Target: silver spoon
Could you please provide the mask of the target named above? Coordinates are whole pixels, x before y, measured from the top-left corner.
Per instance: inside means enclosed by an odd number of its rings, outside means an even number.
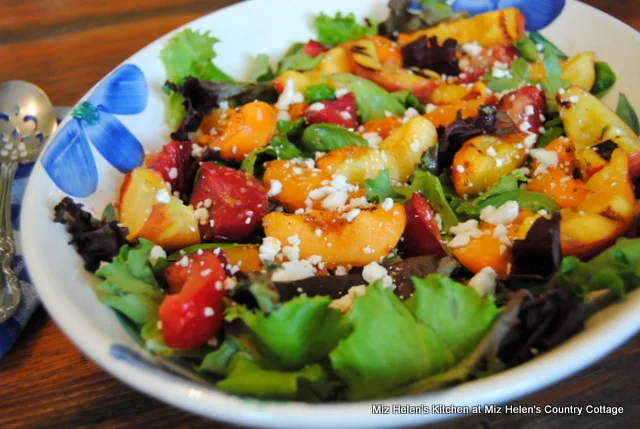
[[[54,132],[57,124],[52,104],[43,90],[32,84],[21,81],[10,81],[0,85],[0,324],[14,314],[20,303],[19,279],[10,267],[15,251],[11,222],[11,190],[17,168],[21,164],[27,164],[35,161],[48,137]]]

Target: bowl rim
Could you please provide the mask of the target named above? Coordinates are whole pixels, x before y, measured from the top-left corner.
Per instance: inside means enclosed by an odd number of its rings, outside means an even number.
[[[109,349],[113,342],[104,331],[76,321],[71,303],[53,289],[46,286],[51,282],[50,272],[39,269],[36,250],[41,244],[32,226],[41,221],[38,206],[36,184],[46,175],[38,159],[26,190],[20,222],[23,226],[20,237],[24,258],[33,282],[47,311],[66,336],[87,356],[115,378],[143,393],[184,410],[203,416],[237,424],[274,428],[325,428],[329,426],[358,428],[395,427],[441,421],[457,414],[432,414],[427,418],[420,414],[373,415],[371,411],[371,404],[390,404],[429,405],[454,403],[463,406],[505,403],[541,389],[572,375],[592,364],[625,342],[640,330],[640,311],[631,311],[640,308],[640,293],[630,294],[625,301],[615,305],[629,309],[617,312],[605,322],[588,328],[551,351],[523,364],[483,379],[472,381],[447,389],[416,396],[346,403],[315,404],[261,401],[237,397],[184,379],[169,373],[160,373],[116,359],[110,355]],[[198,24],[213,15],[237,8],[251,8],[253,4],[271,0],[251,0],[231,5],[202,16],[171,31],[150,43],[125,60],[102,78],[83,96],[82,100],[116,69],[153,45],[167,40],[175,33]],[[630,26],[594,7],[574,0],[568,0],[567,4],[587,10],[598,15],[598,19],[613,20],[612,24],[629,28],[640,42],[640,34]],[[615,335],[610,331],[615,327]]]

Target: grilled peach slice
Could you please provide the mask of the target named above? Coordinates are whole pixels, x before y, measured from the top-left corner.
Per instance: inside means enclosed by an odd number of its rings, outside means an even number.
[[[298,215],[273,212],[264,217],[263,223],[266,235],[287,243],[288,238],[297,235],[300,241],[299,248],[299,259],[305,259],[315,255],[320,256],[329,269],[338,266],[364,266],[385,257],[398,243],[405,229],[406,219],[404,207],[398,203],[389,210],[384,210],[381,206],[371,209],[363,209],[353,220],[348,220],[343,212],[314,211]]]
[[[457,40],[459,44],[471,43],[476,41],[485,48],[498,43],[506,43],[511,44],[524,35],[525,18],[517,8],[508,8],[477,15],[471,18],[458,20],[453,22],[446,22],[431,28],[407,34],[400,34],[398,38],[399,45],[403,47],[421,37],[437,37],[440,44],[450,37]]]
[[[526,140],[532,136],[524,133],[516,133],[502,136],[481,135],[466,141],[454,157],[452,167],[452,178],[456,191],[460,195],[475,196],[497,183],[500,177],[510,173],[515,169],[523,165],[526,159]]]

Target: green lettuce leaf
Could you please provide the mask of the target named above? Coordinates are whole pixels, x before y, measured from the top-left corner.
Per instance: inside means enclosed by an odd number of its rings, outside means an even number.
[[[355,15],[351,13],[345,16],[338,12],[333,18],[323,13],[314,20],[314,25],[318,33],[318,41],[322,44],[332,46],[344,42],[378,34],[378,30],[377,23],[372,19],[372,26],[364,26],[357,23]]]
[[[544,88],[547,110],[550,112],[558,112],[558,107],[556,97],[560,89],[568,87],[570,83],[565,81],[561,78],[562,70],[557,51],[552,45],[546,44],[544,50],[543,62],[545,69],[547,80],[540,85]]]
[[[332,366],[336,372],[348,385],[347,397],[352,400],[379,397],[421,379],[446,371],[473,351],[480,342],[500,312],[491,300],[479,296],[476,291],[441,275],[433,274],[423,280],[412,278],[416,290],[414,296],[403,303],[394,294],[391,290],[382,286],[381,282],[376,282],[367,288],[364,296],[357,297],[346,319],[353,325],[353,333],[340,342],[330,355]]]
[[[319,124],[314,124],[306,128],[302,137],[302,143],[308,149],[315,152],[326,152],[345,147],[354,146],[369,147],[368,141],[360,135],[342,126],[329,123],[321,123]]]
[[[250,70],[248,78],[249,82],[264,82],[272,80],[276,77],[271,67],[270,62],[269,56],[265,54],[258,54],[255,58],[252,66]]]
[[[197,368],[198,371],[205,372],[209,372],[221,376],[227,376],[229,373],[231,360],[239,351],[243,351],[244,349],[241,343],[237,338],[230,336],[226,336],[225,340],[220,345],[217,349],[207,354]]]
[[[345,87],[355,95],[357,104],[358,111],[362,124],[374,119],[380,119],[386,117],[386,112],[396,115],[403,116],[406,110],[403,104],[398,101],[393,95],[374,83],[366,79],[350,74],[336,74],[331,76],[331,80]]]
[[[390,180],[388,172],[386,169],[381,171],[376,179],[365,179],[365,196],[368,201],[382,203],[386,198],[399,199],[405,200],[404,196],[396,192]]]
[[[180,86],[188,76],[192,76],[202,80],[220,82],[234,83],[233,79],[218,68],[213,62],[216,56],[214,49],[214,45],[219,41],[217,38],[210,36],[208,31],[202,32],[186,29],[174,35],[160,53],[160,57],[166,69],[168,80]]]
[[[161,330],[158,325],[158,318],[154,317],[144,324],[140,331],[140,336],[144,342],[144,346],[156,356],[179,357],[202,359],[210,352],[211,348],[204,346],[191,349],[178,349],[169,347],[165,341]]]
[[[297,371],[288,372],[262,369],[246,352],[240,352],[233,355],[229,363],[228,377],[216,383],[216,387],[224,391],[237,395],[263,398],[286,399],[297,399],[300,381],[304,379],[312,383],[320,383],[326,380],[326,373],[323,367],[319,365],[311,365]]]
[[[421,192],[430,203],[435,211],[441,216],[444,229],[447,231],[453,226],[458,225],[458,218],[446,199],[442,185],[438,177],[426,171],[417,171],[413,178],[410,186],[406,187],[395,187],[396,192],[403,195],[407,201],[414,192]]]
[[[405,303],[417,320],[430,328],[447,346],[453,353],[457,361],[461,360],[474,349],[486,331],[500,312],[492,300],[483,298],[472,288],[462,285],[447,277],[437,274],[432,274],[421,280],[417,278],[412,278],[415,288],[415,294],[409,299]]]
[[[501,78],[493,77],[491,70],[483,78],[488,81],[488,87],[495,92],[502,92],[508,90],[519,88],[523,84],[529,82],[529,63],[523,58],[518,58],[511,64],[510,71],[511,77],[505,77]]]
[[[620,93],[619,96],[616,112],[629,126],[636,134],[636,135],[640,134],[640,125],[637,114],[626,96],[622,93]]]
[[[315,67],[322,61],[324,55],[322,54],[315,57],[311,57],[303,51],[304,43],[294,43],[279,63],[279,65],[277,74],[279,75],[289,70],[294,70],[301,71],[313,69]]]
[[[514,47],[516,48],[523,58],[530,62],[538,61],[538,51],[536,45],[531,38],[527,35],[526,35],[514,42]]]
[[[418,322],[407,307],[396,297],[391,289],[386,288],[378,281],[367,287],[365,295],[356,298],[351,311],[346,315],[353,328],[353,333],[341,342],[330,354],[331,363],[334,370],[348,385],[347,397],[351,400],[356,400],[383,396],[390,390],[444,370],[454,364],[454,356],[442,340],[438,338],[430,328]]]
[[[582,296],[597,290],[610,290],[620,295],[624,294],[640,286],[640,238],[630,239],[620,238],[614,245],[589,261],[584,263],[574,256],[564,258],[560,270],[553,279],[554,284],[563,287],[571,287],[577,293]]]
[[[263,173],[262,166],[265,162],[275,159],[280,159],[287,160],[304,156],[299,148],[288,139],[294,137],[302,133],[305,123],[303,118],[295,121],[278,121],[277,132],[268,145],[249,154],[243,161],[240,168],[251,173],[256,177],[261,177]]]
[[[548,49],[552,50],[557,57],[561,59],[568,59],[567,55],[555,45],[540,33],[535,31],[529,33],[529,36],[535,44],[540,44],[543,46],[543,50]]]
[[[279,308],[267,315],[259,310],[249,310],[243,306],[231,307],[227,309],[226,316],[227,321],[241,320],[248,331],[252,345],[258,352],[260,356],[260,364],[266,368],[289,370],[294,370],[302,368],[306,365],[325,360],[330,350],[334,348],[340,339],[348,334],[349,327],[343,322],[339,311],[329,307],[331,299],[323,296],[310,297],[303,295],[282,304]]]
[[[305,99],[311,104],[322,101],[327,100],[336,100],[335,91],[330,85],[323,83],[319,83],[321,84],[312,85],[307,88],[305,95]]]
[[[409,89],[399,91],[395,92],[394,91],[391,95],[395,98],[407,108],[411,107],[417,110],[421,114],[425,114],[425,107],[413,94]]]
[[[505,195],[514,198],[518,196],[526,195],[522,200],[533,200],[537,203],[547,204],[555,206],[555,202],[546,199],[541,197],[537,200],[528,195],[534,193],[520,194],[520,183],[528,180],[522,171],[518,171],[509,175],[501,176],[497,184],[491,187],[480,196],[472,200],[461,201],[455,210],[459,214],[474,217],[478,217],[482,209],[490,205],[497,207],[510,200],[504,198]]]
[[[96,271],[96,275],[105,279],[97,288],[105,294],[100,298],[103,303],[119,311],[138,325],[143,325],[157,316],[157,310],[164,297],[164,293],[157,283],[149,261],[149,256],[154,243],[144,239],[139,239],[139,245],[134,248],[123,246],[118,255],[111,263],[102,265],[100,269]]]
[[[615,85],[617,78],[615,73],[609,65],[609,64],[605,62],[597,61],[595,64],[596,80],[590,92],[600,98],[604,96],[608,91],[611,88]]]

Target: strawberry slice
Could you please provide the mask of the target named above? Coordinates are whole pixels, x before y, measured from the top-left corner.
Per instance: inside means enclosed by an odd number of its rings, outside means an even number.
[[[268,210],[268,199],[266,190],[258,180],[242,171],[211,163],[203,163],[200,168],[199,175],[194,187],[190,202],[196,210],[196,215],[199,220],[201,241],[214,241],[241,242],[249,237],[261,223]],[[202,209],[206,209],[208,216],[201,216]]]
[[[351,129],[356,129],[358,125],[356,106],[356,100],[354,95],[350,93],[332,101],[328,100],[313,104],[304,111],[304,116],[308,124],[325,123],[331,123]]]
[[[531,85],[522,87],[503,96],[498,105],[498,110],[504,110],[519,128],[523,131],[540,134],[540,128],[543,124],[542,114],[544,110],[545,102],[544,92],[536,87]]]
[[[182,192],[185,184],[185,175],[189,167],[189,160],[191,149],[191,143],[173,141],[163,146],[162,150],[154,154],[146,156],[144,160],[144,166],[149,168],[161,174],[164,180],[171,184],[171,189],[175,191]]]
[[[159,308],[158,314],[162,325],[163,337],[168,346],[175,348],[188,349],[200,346],[213,337],[223,324],[224,314],[224,289],[223,284],[227,276],[224,267],[224,262],[214,254],[212,250],[206,250],[200,255],[194,254],[187,257],[187,261],[178,261],[166,269],[165,276],[170,286],[170,294],[165,297]]]
[[[436,255],[440,257],[447,256],[443,245],[439,227],[436,220],[436,214],[430,203],[422,194],[415,192],[405,206],[407,220],[405,230],[401,244],[401,249],[405,255],[410,256]]]
[[[303,48],[303,52],[312,57],[315,57],[327,51],[328,49],[318,42],[313,40],[309,40],[304,46]]]

